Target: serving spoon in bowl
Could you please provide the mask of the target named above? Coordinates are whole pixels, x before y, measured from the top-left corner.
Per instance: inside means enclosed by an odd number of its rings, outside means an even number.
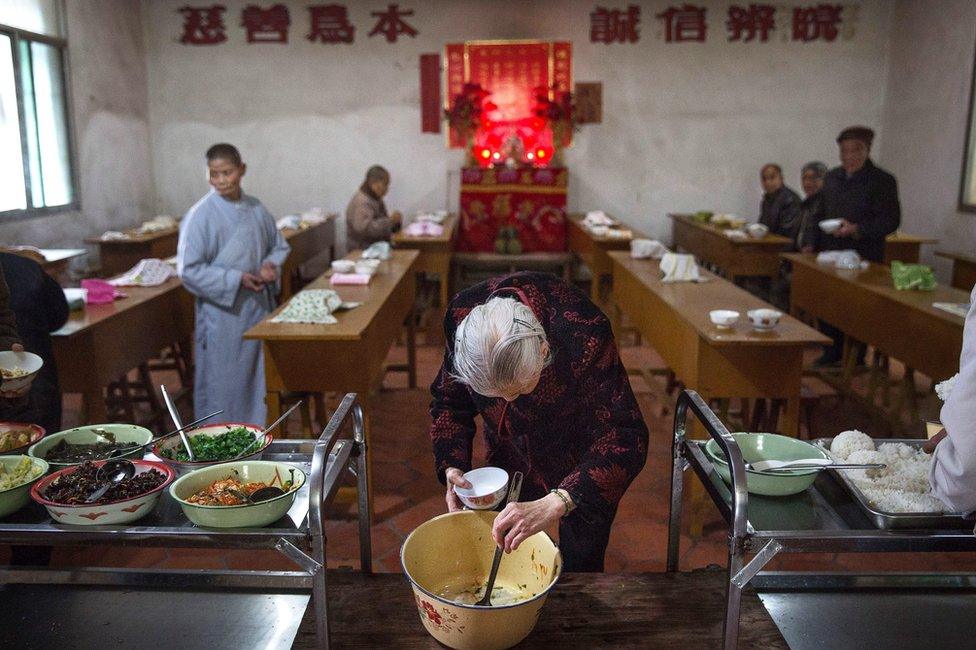
[[[838,463],[829,459],[801,459],[790,461],[769,460],[746,464],[746,469],[758,472],[773,472],[812,469],[883,469],[887,465],[878,463]]]
[[[136,471],[135,465],[129,460],[122,458],[115,458],[107,461],[96,471],[96,481],[107,481],[104,485],[93,491],[85,500],[86,504],[93,503],[103,497],[108,490],[125,480],[134,476]]]
[[[474,605],[489,607],[491,606],[491,595],[497,575],[503,551],[501,547],[496,545],[492,564],[485,590],[484,596]],[[523,479],[523,472],[516,471],[513,477],[506,501],[506,505],[517,502],[519,498]]]

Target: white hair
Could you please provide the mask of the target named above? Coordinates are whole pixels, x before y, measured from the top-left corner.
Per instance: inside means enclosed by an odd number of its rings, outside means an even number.
[[[529,306],[510,298],[497,297],[473,308],[457,327],[455,337],[453,377],[479,394],[489,396],[503,396],[520,393],[537,378],[549,361],[548,346],[545,331]]]

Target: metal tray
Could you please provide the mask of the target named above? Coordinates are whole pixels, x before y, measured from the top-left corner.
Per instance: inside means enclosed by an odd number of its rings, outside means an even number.
[[[845,471],[829,470],[832,476],[845,488],[867,517],[880,529],[886,530],[897,529],[928,529],[971,528],[974,524],[973,519],[965,517],[965,513],[899,513],[880,511],[872,506],[865,495],[848,476]],[[875,444],[894,443],[903,443],[913,447],[921,447],[927,441],[918,439],[878,439]],[[828,450],[834,439],[830,437],[817,439],[812,442]]]

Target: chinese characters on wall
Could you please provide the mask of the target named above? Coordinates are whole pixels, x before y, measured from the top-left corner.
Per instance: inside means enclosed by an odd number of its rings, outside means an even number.
[[[730,42],[768,42],[775,32],[784,40],[807,43],[815,41],[832,42],[838,38],[845,20],[843,4],[820,4],[787,8],[778,5],[751,3],[729,5],[724,16],[725,39]],[[598,6],[590,13],[590,41],[596,43],[634,43],[639,41],[642,16],[640,6],[629,5],[625,8],[610,8]],[[705,43],[710,33],[708,8],[689,3],[671,5],[653,16],[661,23],[663,39],[668,43],[693,42]],[[853,36],[853,26],[847,23],[847,35]]]
[[[241,11],[241,25],[245,30],[247,43],[287,43],[289,28],[292,23],[288,7],[282,4],[267,6],[249,4]],[[353,43],[356,29],[350,19],[347,6],[338,4],[317,5],[307,6],[309,31],[304,35],[308,41],[328,44]],[[181,43],[189,45],[217,45],[227,40],[225,19],[226,7],[222,5],[192,7],[185,6],[178,10],[183,17]],[[371,12],[375,23],[366,38],[382,36],[390,43],[395,43],[402,34],[413,38],[418,35],[418,30],[404,19],[414,14],[412,9],[400,9],[400,4],[388,4],[386,8]]]
[[[705,42],[709,36],[733,42],[766,42],[775,37],[799,43],[834,42],[839,37],[853,37],[853,21],[846,16],[845,5],[824,3],[786,7],[779,5],[756,3],[729,5],[722,17],[709,16],[709,8],[689,3],[669,5],[653,15],[665,43]],[[642,11],[639,5],[629,4],[623,7],[596,6],[589,14],[590,41],[594,43],[636,43],[641,39]],[[241,13],[240,27],[245,31],[247,43],[288,43],[289,30],[293,23],[289,8],[283,4],[265,5],[247,4]],[[307,32],[302,29],[304,37],[311,42],[330,44],[352,44],[357,30],[350,18],[348,8],[340,4],[315,4],[307,7]],[[227,41],[226,6],[215,4],[207,6],[184,6],[177,11],[183,18],[181,43],[188,45],[217,45]],[[385,9],[370,11],[372,26],[366,38],[382,37],[389,43],[396,43],[401,36],[416,37],[419,33],[415,26],[413,9],[401,9],[400,4],[388,4]],[[856,14],[857,6],[846,6]]]

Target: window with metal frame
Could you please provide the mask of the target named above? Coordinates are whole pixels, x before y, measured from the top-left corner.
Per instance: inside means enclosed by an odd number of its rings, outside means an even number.
[[[60,1],[12,2],[16,10],[0,9],[0,221],[46,214],[79,208],[67,87],[67,42],[61,35],[59,17]]]

